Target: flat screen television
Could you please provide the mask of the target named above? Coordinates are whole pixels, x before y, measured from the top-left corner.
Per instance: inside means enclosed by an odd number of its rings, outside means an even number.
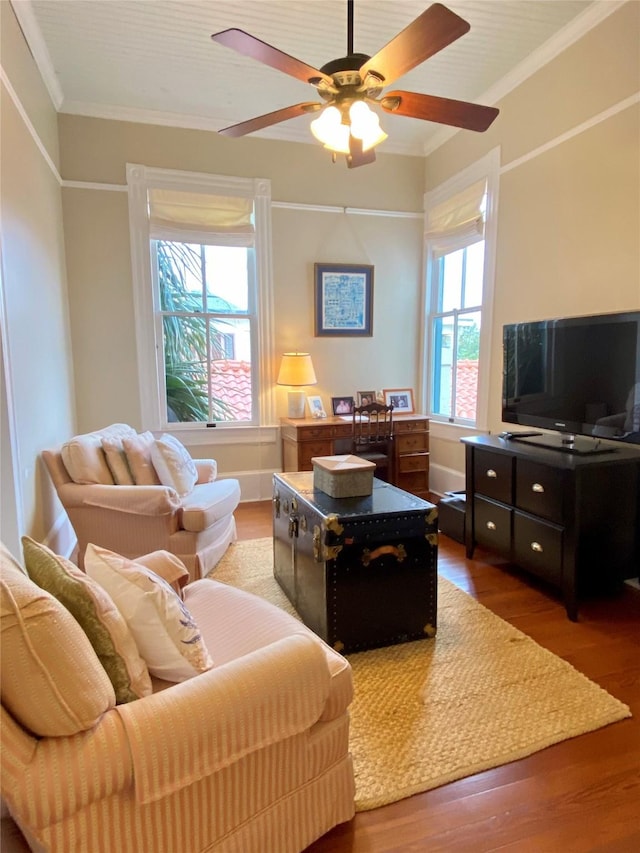
[[[506,423],[555,431],[551,434],[523,435],[519,440],[576,453],[602,452],[615,446],[606,442],[617,441],[640,445],[640,311],[508,324],[503,328],[503,385],[502,418]],[[518,439],[518,433],[514,430],[510,437]]]

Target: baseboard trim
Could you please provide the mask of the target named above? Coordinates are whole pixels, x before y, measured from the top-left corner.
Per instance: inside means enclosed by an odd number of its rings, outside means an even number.
[[[449,491],[457,491],[465,489],[465,473],[454,469],[431,463],[429,469],[429,488],[432,493],[442,496]]]

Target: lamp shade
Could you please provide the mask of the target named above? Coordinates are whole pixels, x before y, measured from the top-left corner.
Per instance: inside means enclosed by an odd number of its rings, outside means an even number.
[[[283,353],[280,369],[277,380],[277,385],[298,386],[312,385],[317,383],[315,372],[310,355],[307,353],[296,353]]]

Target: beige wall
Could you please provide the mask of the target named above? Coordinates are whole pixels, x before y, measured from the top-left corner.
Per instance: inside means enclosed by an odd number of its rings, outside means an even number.
[[[501,329],[507,322],[640,309],[640,108],[637,101],[640,79],[640,3],[630,1],[502,100],[500,116],[486,135],[459,134],[426,159],[426,188],[432,189],[497,145],[501,145],[501,167],[489,409],[491,431],[501,430]],[[444,427],[438,431],[446,437],[432,440],[432,462],[462,472],[464,468],[463,448],[458,441],[460,432]]]
[[[38,456],[43,448],[66,438],[75,428],[71,355],[67,305],[60,183],[55,171],[58,159],[57,118],[25,44],[9,3],[1,2],[0,20],[2,68],[8,82],[1,89],[1,215],[3,351],[2,418],[2,501],[1,536],[10,549],[20,557],[19,537],[23,532],[41,540],[54,535],[61,510]],[[19,112],[16,102],[27,112],[27,120]],[[34,138],[38,138],[44,150],[39,149]],[[30,134],[29,122],[36,132]]]
[[[422,251],[421,209],[425,162],[420,158],[380,154],[375,165],[348,171],[343,160],[335,164],[321,147],[250,139],[228,140],[213,133],[60,115],[60,126],[63,178],[84,183],[83,188],[67,187],[63,190],[65,231],[79,428],[85,431],[118,419],[143,429],[139,402],[126,193],[104,189],[105,184],[121,189],[126,181],[126,163],[206,173],[269,178],[273,202],[301,205],[294,209],[273,205],[272,232],[275,321],[274,376],[278,367],[280,353],[292,349],[311,351],[319,383],[308,392],[321,394],[328,408],[331,396],[382,387],[415,387],[417,381],[418,323],[415,308],[419,301]],[[374,335],[365,339],[315,338],[314,333],[314,262],[366,263],[374,266]],[[194,453],[215,455],[223,474],[271,471],[280,468],[280,447],[277,441],[243,445],[227,445],[221,433],[211,434],[213,443],[190,445]],[[308,205],[414,212],[414,218],[327,212],[308,209]],[[286,389],[277,389],[278,415],[286,414]]]

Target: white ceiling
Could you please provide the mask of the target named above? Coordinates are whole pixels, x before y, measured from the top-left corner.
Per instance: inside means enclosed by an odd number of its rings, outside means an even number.
[[[318,99],[314,88],[211,41],[210,34],[233,26],[241,29],[316,67],[347,53],[347,0],[12,0],[13,6],[58,111],[68,113],[214,130],[303,101]],[[444,0],[447,6],[471,24],[471,31],[392,84],[397,88],[491,105],[620,3],[606,0]],[[373,55],[427,8],[430,0],[354,0],[354,51]],[[377,150],[418,155],[428,152],[453,132],[443,126],[410,118],[382,114],[382,124],[390,138]],[[310,117],[303,116],[258,132],[261,137],[315,143],[308,129]]]

